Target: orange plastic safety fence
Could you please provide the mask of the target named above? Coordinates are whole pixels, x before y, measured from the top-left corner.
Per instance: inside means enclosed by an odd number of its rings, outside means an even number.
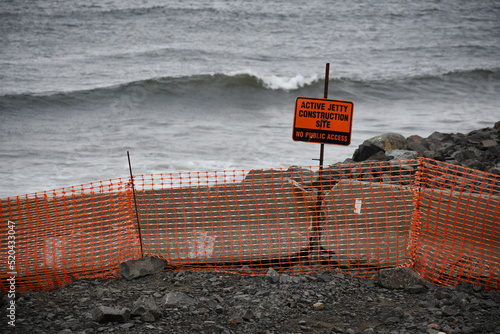
[[[171,265],[192,269],[226,270],[258,274],[267,266],[292,268],[298,272],[311,271],[311,266],[341,270],[362,275],[370,275],[382,267],[410,265],[411,255],[408,248],[410,227],[414,212],[413,180],[418,168],[418,161],[394,162],[332,165],[319,171],[313,171],[312,167],[284,169],[154,175],[136,177],[137,196],[144,252],[167,259]]]
[[[2,252],[2,260],[0,264],[0,285],[3,291],[10,289],[14,278],[16,291],[21,292],[28,290],[49,289],[57,288],[74,280],[87,277],[103,277],[116,274],[119,263],[141,255],[137,235],[137,228],[131,205],[131,189],[127,181],[117,179],[28,195],[4,199],[0,203],[0,215],[2,219],[2,237],[0,241],[0,248]]]
[[[495,175],[431,160],[425,158],[422,162],[422,172],[419,182],[420,186],[418,208],[418,218],[414,227],[416,237],[413,246],[414,266],[424,278],[437,284],[452,285],[462,282],[469,282],[482,285],[494,289],[500,289],[500,235],[498,231],[500,224],[500,177]]]
[[[10,268],[8,261],[1,261],[2,276],[0,286],[4,291],[8,289],[7,274],[14,269],[17,274],[18,290],[55,288],[77,278],[116,275],[120,262],[147,254],[158,256],[167,260],[171,266],[181,269],[221,271],[256,275],[265,273],[267,267],[290,269],[292,273],[334,270],[364,276],[373,276],[381,267],[412,266],[428,280],[440,284],[455,284],[461,281],[475,282],[493,288],[499,288],[499,239],[497,230],[499,209],[499,180],[497,176],[426,159],[415,160],[338,164],[319,169],[315,167],[293,167],[285,169],[157,174],[134,176],[134,184],[137,202],[133,203],[132,183],[120,179],[1,200],[0,212],[6,237],[12,225],[15,230],[16,249],[15,268]],[[9,250],[8,239],[2,238],[1,250]]]

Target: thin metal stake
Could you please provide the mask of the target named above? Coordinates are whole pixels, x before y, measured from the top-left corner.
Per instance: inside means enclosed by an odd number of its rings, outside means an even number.
[[[326,63],[325,77],[324,92],[324,98],[327,99],[328,97],[328,89],[329,77],[330,67],[330,63]],[[322,142],[320,145],[320,157],[319,161],[320,169],[321,171],[323,167],[324,155],[324,145]]]
[[[138,210],[136,194],[135,188],[134,181],[131,164],[129,151],[127,151],[128,162],[129,166],[130,175],[131,183],[133,194],[134,204],[136,216],[137,225],[139,237],[141,254],[141,257],[143,257],[143,244],[141,230],[139,215]]]
[[[323,172],[324,152],[324,145],[322,142],[320,145],[319,172],[320,184],[319,186],[321,188],[319,189],[318,202],[320,203],[322,200],[322,176]],[[324,92],[324,98],[327,99],[328,97],[329,71],[330,73],[330,63],[326,63],[325,75]]]
[[[311,252],[311,260],[314,265],[321,265],[321,247],[320,243],[321,235],[321,226],[323,218],[322,212],[323,192],[323,171],[324,149],[324,145],[325,144],[321,143],[320,148],[320,152],[318,178],[318,190],[316,202],[316,218],[313,224],[312,228],[312,232],[310,248]],[[328,98],[328,88],[330,65],[328,62],[326,65],[325,79],[324,94],[324,99]]]

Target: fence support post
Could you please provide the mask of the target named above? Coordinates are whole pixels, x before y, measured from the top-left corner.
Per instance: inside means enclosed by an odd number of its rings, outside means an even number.
[[[421,182],[422,176],[424,172],[424,158],[420,157],[416,160],[418,161],[417,172],[416,172],[413,184],[413,197],[414,210],[411,224],[409,234],[409,243],[411,259],[410,259],[412,269],[415,263],[415,253],[418,246],[417,240],[419,236],[421,227],[420,218],[421,203],[422,199],[421,194],[422,193],[421,189],[422,187]]]
[[[143,244],[142,237],[141,228],[138,209],[137,202],[135,187],[131,164],[129,151],[127,151],[128,162],[129,166],[130,176],[130,181],[132,189],[133,195],[134,204],[136,216],[137,226],[140,245],[141,257],[145,256],[144,255],[143,250]]]

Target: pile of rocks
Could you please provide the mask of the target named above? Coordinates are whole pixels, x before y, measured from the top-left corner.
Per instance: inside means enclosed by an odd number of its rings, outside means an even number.
[[[406,138],[400,134],[392,133],[385,134],[371,138],[363,142],[358,148],[349,162],[403,160],[414,159],[418,157],[425,157],[487,172],[500,175],[500,120],[491,128],[486,128],[473,131],[467,134],[455,133],[449,134],[438,132],[432,133],[429,137],[425,138],[415,135]]]

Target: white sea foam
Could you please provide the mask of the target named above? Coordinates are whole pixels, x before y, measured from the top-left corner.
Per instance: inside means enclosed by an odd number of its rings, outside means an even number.
[[[262,76],[258,77],[263,81],[265,87],[269,89],[276,90],[282,90],[289,91],[298,89],[311,84],[320,79],[317,75],[313,75],[308,77],[305,77],[299,74],[293,77],[286,77],[273,75],[267,76]]]

